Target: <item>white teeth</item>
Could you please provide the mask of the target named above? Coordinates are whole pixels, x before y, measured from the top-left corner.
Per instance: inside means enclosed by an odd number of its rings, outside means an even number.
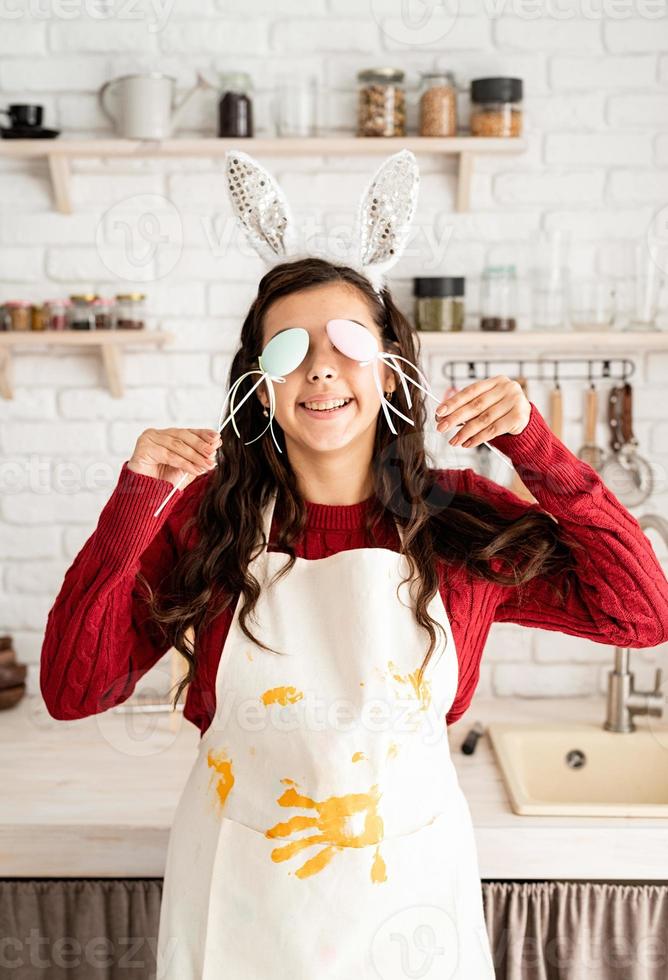
[[[314,410],[325,410],[343,406],[348,403],[351,399],[339,399],[326,402],[306,402],[304,407]]]

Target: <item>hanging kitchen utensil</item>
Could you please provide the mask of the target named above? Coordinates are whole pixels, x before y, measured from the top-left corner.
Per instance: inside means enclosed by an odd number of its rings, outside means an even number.
[[[550,427],[553,433],[558,439],[562,440],[563,436],[563,402],[562,391],[558,379],[558,362],[555,362],[555,372],[554,385],[550,393],[549,405]]]
[[[584,443],[577,453],[578,457],[598,471],[603,463],[605,456],[605,451],[596,444],[596,428],[598,413],[598,393],[593,379],[589,388],[585,393],[584,420]]]
[[[623,504],[628,507],[640,504],[652,493],[654,481],[652,469],[648,461],[637,453],[638,442],[633,433],[632,420],[632,386],[627,382],[621,386],[613,386],[609,394],[608,419],[610,430],[610,445],[611,451],[603,462],[600,471],[602,479]]]

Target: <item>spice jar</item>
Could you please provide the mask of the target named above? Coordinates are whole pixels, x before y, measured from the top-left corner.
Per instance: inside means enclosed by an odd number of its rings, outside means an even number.
[[[523,84],[521,79],[508,77],[491,77],[472,80],[470,89],[471,104],[470,128],[472,136],[489,137],[518,137],[522,135],[523,113],[522,108]]]
[[[510,331],[516,329],[516,321],[518,301],[517,290],[517,278],[515,265],[486,266],[482,274],[480,304],[481,311],[480,329],[486,331]]]
[[[226,73],[222,78],[223,93],[218,103],[218,137],[253,137],[253,109],[251,97],[249,93],[252,86],[250,75],[245,72]]]
[[[357,136],[368,137],[400,137],[405,135],[406,121],[406,106],[405,91],[403,85],[404,73],[401,69],[380,67],[363,70],[358,73],[359,92],[358,97],[358,115]]]
[[[63,330],[67,329],[68,319],[68,315],[71,304],[69,300],[63,299],[54,299],[46,302],[46,311],[47,329],[52,330]]]
[[[46,329],[46,306],[41,304],[33,304],[31,307],[31,330],[36,331],[41,331]]]
[[[95,319],[95,329],[112,329],[114,325],[113,322],[113,313],[114,301],[109,298],[97,297],[93,304]]]
[[[455,80],[453,74],[449,72],[421,72],[419,107],[419,135],[433,137],[454,136],[457,132],[457,101]]]
[[[8,301],[5,305],[5,321],[6,329],[12,331],[27,331],[31,329],[31,309],[30,304],[26,301]]]
[[[143,329],[145,325],[145,294],[140,293],[116,294],[115,319],[115,325],[117,329]]]
[[[419,277],[414,279],[413,294],[415,298],[415,320],[418,331],[459,331],[463,329],[465,313],[464,305],[465,277]]]
[[[95,303],[98,298],[96,294],[74,294],[69,297],[71,303],[68,313],[68,323],[69,329],[78,330],[95,330]]]

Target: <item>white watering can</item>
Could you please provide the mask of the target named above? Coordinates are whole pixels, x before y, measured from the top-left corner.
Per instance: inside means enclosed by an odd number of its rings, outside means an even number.
[[[176,81],[173,77],[157,72],[123,76],[106,82],[98,92],[99,103],[104,113],[113,123],[118,136],[133,139],[164,139],[169,137],[182,120],[183,110],[197,90],[208,85],[198,73],[196,84],[177,102],[176,97]],[[115,111],[110,107],[112,98],[115,102]]]

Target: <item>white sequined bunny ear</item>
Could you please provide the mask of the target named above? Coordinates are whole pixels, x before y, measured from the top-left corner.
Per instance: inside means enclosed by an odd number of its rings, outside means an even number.
[[[275,178],[250,155],[240,150],[226,152],[225,174],[228,192],[235,215],[255,251],[270,265],[295,253],[297,248],[297,235],[295,221],[287,199]]]
[[[358,211],[354,243],[358,266],[379,292],[384,284],[384,275],[400,258],[406,245],[417,203],[420,176],[416,157],[410,150],[404,149],[392,155],[380,166],[362,195]]]

